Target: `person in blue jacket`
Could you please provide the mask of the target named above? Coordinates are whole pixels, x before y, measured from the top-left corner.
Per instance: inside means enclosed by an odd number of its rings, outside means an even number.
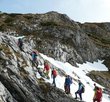
[[[37,68],[38,64],[37,57],[38,56],[36,51],[32,51],[31,55],[32,57],[32,65],[35,65]]]
[[[75,97],[76,95],[75,99],[77,99],[77,95],[78,93],[81,101],[82,99],[82,92],[83,94],[82,90],[83,86],[84,86],[80,80],[78,80],[79,84],[79,88],[78,89],[75,93]]]
[[[68,74],[65,79],[64,88],[65,88],[65,92],[66,94],[70,94],[70,86],[72,83],[72,79]]]

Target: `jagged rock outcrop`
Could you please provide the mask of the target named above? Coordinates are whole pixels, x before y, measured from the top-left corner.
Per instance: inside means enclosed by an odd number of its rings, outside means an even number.
[[[6,32],[6,31],[11,34],[14,35],[24,35],[34,39],[35,47],[41,52],[48,55],[61,61],[67,61],[73,65],[76,65],[76,61],[78,63],[82,63],[86,61],[91,61],[89,62],[97,61],[97,59],[104,59],[105,61],[106,62],[110,62],[110,59],[105,59],[106,57],[109,58],[110,56],[110,23],[86,23],[82,24],[78,22],[76,22],[72,20],[66,15],[57,13],[58,12],[47,12],[49,13],[41,14],[11,14],[1,13],[0,16],[0,30]],[[109,69],[110,69],[110,65],[108,63],[105,63]]]
[[[10,93],[0,81],[0,102],[17,102]]]
[[[10,72],[8,73],[5,72],[5,73],[0,74],[0,81],[2,82],[12,95],[13,98],[17,100],[16,101],[17,102],[68,102],[66,101],[71,102],[78,102],[75,100],[71,97],[65,94],[62,90],[55,88],[48,83],[43,82],[39,80],[33,81],[30,77],[25,75],[25,77],[24,78],[12,72],[12,70],[10,70]],[[11,101],[12,100],[8,101],[6,99],[6,102],[15,102],[15,101]],[[10,73],[11,74],[13,75],[9,75],[9,74]],[[7,74],[8,74],[7,76],[6,74]]]
[[[1,99],[2,101],[7,102],[77,102],[72,97],[65,94],[62,90],[55,88],[50,84],[45,82],[41,77],[41,79],[37,79],[34,74],[34,72],[32,66],[30,52],[31,54],[32,49],[37,49],[38,51],[47,55],[61,61],[66,62],[66,61],[72,64],[72,65],[76,65],[76,61],[78,63],[85,63],[83,62],[88,61],[92,62],[98,59],[106,60],[104,62],[104,63],[110,70],[110,23],[86,23],[82,24],[78,22],[76,22],[72,20],[67,16],[63,14],[60,14],[56,12],[49,12],[45,14],[14,14],[0,13],[0,31],[1,31],[5,33],[0,33],[0,86],[4,90],[0,90],[1,93],[2,91]],[[17,44],[17,39],[13,36],[18,36],[21,35],[25,36],[24,39],[23,51],[21,52],[18,47]],[[44,59],[39,57],[40,61],[40,65],[44,63]]]
[[[17,41],[16,37],[7,35],[4,33],[0,33],[0,101],[3,102],[79,102],[70,96],[65,94],[66,93],[62,90],[54,87],[49,83],[45,82],[46,81],[42,78],[36,78],[35,74],[37,74],[37,72],[33,71],[32,65],[30,52],[31,52],[34,45],[32,39],[31,39],[29,43],[26,39],[28,38],[24,38],[25,43],[24,43],[23,47],[23,51],[20,51],[20,50],[17,45]],[[44,60],[43,58],[39,58],[42,64]],[[31,45],[33,45],[33,46],[29,46],[30,42],[32,42]]]

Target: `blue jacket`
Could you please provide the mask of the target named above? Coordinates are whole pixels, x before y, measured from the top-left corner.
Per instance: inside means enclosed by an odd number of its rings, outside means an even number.
[[[65,81],[65,85],[71,85],[72,84],[72,80],[71,77],[66,77]]]
[[[34,52],[32,52],[32,58],[35,62],[37,54]]]

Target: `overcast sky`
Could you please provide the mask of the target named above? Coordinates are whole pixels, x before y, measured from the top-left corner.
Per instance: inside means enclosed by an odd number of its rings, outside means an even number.
[[[76,21],[83,22],[110,22],[110,0],[0,0],[0,11],[4,12],[15,13],[45,13],[51,11],[56,11],[60,13],[66,14],[72,19]]]

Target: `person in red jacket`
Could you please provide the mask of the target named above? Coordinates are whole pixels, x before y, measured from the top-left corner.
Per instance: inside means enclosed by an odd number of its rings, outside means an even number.
[[[44,63],[44,68],[43,73],[44,71],[46,76],[49,80],[50,77],[49,76],[50,66],[48,62],[46,60]]]
[[[53,87],[56,87],[56,82],[55,81],[57,74],[57,72],[55,68],[53,68],[51,75],[53,78],[53,83],[51,83],[55,86]]]
[[[93,102],[101,102],[102,98],[102,89],[98,87],[96,89],[95,97],[94,95]]]

